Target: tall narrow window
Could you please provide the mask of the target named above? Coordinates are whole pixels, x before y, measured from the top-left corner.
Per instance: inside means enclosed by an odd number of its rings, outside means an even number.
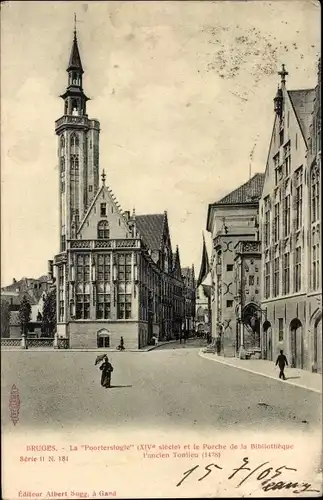
[[[290,255],[291,254],[287,253],[283,255],[283,294],[285,295],[289,294],[290,290]]]
[[[302,224],[302,185],[299,185],[296,189],[296,228],[297,230],[301,228]]]
[[[267,196],[264,201],[265,206],[265,210],[264,233],[264,242],[266,248],[269,244],[270,240],[270,208],[269,199]]]
[[[295,256],[294,275],[294,291],[298,293],[301,289],[301,247],[297,247],[295,252]]]
[[[71,152],[72,154],[76,154],[78,153],[79,143],[79,138],[78,134],[74,133],[71,136],[70,140]]]
[[[100,239],[109,239],[109,225],[107,221],[101,221],[98,223],[97,230],[97,238]]]
[[[132,259],[131,254],[121,254],[118,258],[118,298],[117,315],[118,319],[131,319],[132,308],[131,281],[131,265]]]
[[[279,295],[279,257],[278,257],[274,259],[274,275],[273,292],[273,296],[275,297]]]
[[[264,292],[265,294],[265,298],[269,298],[270,296],[270,263],[268,262],[266,263],[265,264],[265,288]]]
[[[313,290],[316,290],[317,286],[317,279],[316,281],[317,273],[316,269],[317,263],[317,259],[316,261],[317,256],[316,255],[317,251],[316,249],[316,245],[313,245],[312,250],[312,286]]]
[[[278,336],[279,342],[280,342],[284,340],[284,319],[282,318],[278,318],[278,330],[279,338]]]
[[[65,155],[65,139],[63,134],[60,139],[60,155],[61,157]]]
[[[59,289],[59,321],[62,322],[64,321],[64,306],[65,302],[64,293],[64,269],[63,267],[59,267],[59,279],[58,283]]]
[[[319,170],[316,168],[312,170],[311,177],[311,222],[315,222],[319,219],[320,215],[320,188],[319,184],[320,178]]]
[[[283,231],[284,237],[287,237],[290,233],[290,195],[288,195],[284,198],[283,213]]]
[[[76,319],[89,319],[90,315],[90,256],[87,254],[78,254],[76,257],[76,278],[75,282],[76,292]]]
[[[97,300],[96,315],[97,319],[111,319],[111,254],[100,254],[97,258]]]
[[[279,240],[280,234],[280,218],[279,214],[280,210],[280,206],[279,203],[276,203],[274,209],[274,242],[276,242]]]

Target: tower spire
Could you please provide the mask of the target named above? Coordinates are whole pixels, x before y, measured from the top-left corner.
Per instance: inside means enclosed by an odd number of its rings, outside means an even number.
[[[77,37],[77,33],[76,24],[77,22],[76,15],[74,12],[74,34],[72,47],[69,61],[67,71],[75,70],[84,73],[78,46]]]

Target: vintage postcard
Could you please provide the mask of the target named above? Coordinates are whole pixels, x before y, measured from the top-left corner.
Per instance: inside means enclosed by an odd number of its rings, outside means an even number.
[[[1,374],[2,499],[6,500],[108,498],[318,497],[322,495],[322,216],[320,6],[319,1],[183,1],[8,1],[1,4]]]

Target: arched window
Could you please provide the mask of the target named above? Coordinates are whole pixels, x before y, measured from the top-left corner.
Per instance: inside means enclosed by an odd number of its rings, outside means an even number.
[[[97,235],[98,239],[109,239],[109,225],[107,221],[101,221],[98,223],[97,230]]]
[[[79,147],[79,136],[75,133],[74,132],[71,136],[70,140],[71,148],[71,152],[75,154],[78,151],[75,149]]]
[[[73,99],[72,102],[72,115],[78,116],[79,114],[79,108],[78,101],[75,99]]]

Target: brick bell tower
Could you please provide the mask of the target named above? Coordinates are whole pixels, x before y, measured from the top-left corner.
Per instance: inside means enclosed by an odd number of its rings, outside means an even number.
[[[58,137],[59,193],[59,211],[60,245],[59,252],[65,252],[67,240],[76,239],[77,230],[80,223],[99,187],[99,144],[100,122],[95,119],[89,119],[86,110],[88,98],[83,91],[83,76],[84,72],[79,51],[75,25],[71,52],[67,69],[68,78],[66,91],[60,96],[64,102],[64,115],[55,122],[55,131]]]

